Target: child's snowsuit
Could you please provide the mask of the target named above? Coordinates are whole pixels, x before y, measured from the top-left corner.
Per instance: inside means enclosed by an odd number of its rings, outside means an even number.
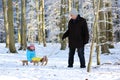
[[[27,49],[27,54],[26,52],[27,59],[28,61],[32,61],[32,58],[36,57],[35,50],[31,50],[29,46]]]

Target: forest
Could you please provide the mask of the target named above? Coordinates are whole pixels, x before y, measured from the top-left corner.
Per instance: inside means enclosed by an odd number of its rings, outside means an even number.
[[[66,53],[68,53],[68,39],[62,40],[62,37],[65,32],[68,28],[68,23],[71,18],[70,17],[70,12],[72,8],[76,8],[76,9],[81,17],[85,18],[87,22],[89,34],[89,42],[85,47],[85,51],[87,55],[87,72],[90,72],[93,66],[92,64],[98,65],[96,66],[98,67],[104,65],[110,66],[107,64],[112,64],[117,63],[117,65],[120,65],[120,57],[119,59],[120,54],[119,50],[120,44],[120,0],[0,0],[0,48],[1,46],[0,53],[1,54],[3,62],[4,57],[3,53],[8,54],[6,58],[12,54],[18,57],[17,55],[21,55],[21,58],[16,58],[15,60],[20,59],[20,60],[24,57],[25,59],[25,55],[27,48],[30,44],[34,44],[37,49],[38,55],[49,55],[51,60],[50,61],[51,63],[54,59],[57,60],[56,57],[57,55],[59,60],[60,59],[66,60],[67,54],[64,55],[66,55],[64,58],[62,53]],[[61,78],[54,74],[54,77],[49,79],[43,77],[41,80],[67,80],[67,78],[63,77],[65,78],[58,79],[56,78]],[[107,80],[107,79],[114,80],[118,80],[119,76],[115,78],[111,79],[110,78],[114,75],[110,75],[111,77],[106,77],[106,79],[100,78],[96,79],[97,80]],[[57,70],[58,72],[60,64],[58,66],[53,63],[52,63],[46,68],[48,69],[52,67],[49,66],[54,65],[52,68],[57,68],[56,72]],[[87,79],[85,75],[85,78],[81,80],[96,80],[94,79],[96,78],[91,78],[90,76],[95,74],[93,74],[86,76],[91,79]],[[39,79],[40,78],[36,79],[31,78],[27,80],[39,80]],[[65,66],[65,61],[61,61],[61,65],[64,64]],[[0,68],[2,68],[1,64],[2,65],[3,65],[0,60]],[[115,59],[114,61],[116,62],[112,62],[113,57],[113,55]],[[120,74],[120,70],[117,71],[118,75]],[[75,78],[72,78],[68,80],[75,80]],[[69,72],[65,74],[68,74],[65,76],[69,76]],[[106,57],[107,61],[102,58]],[[21,63],[19,62],[18,61],[17,66]],[[76,78],[76,80],[80,80],[79,78]],[[115,66],[113,65],[109,65],[113,67]],[[50,78],[52,76],[48,74]],[[120,68],[117,67],[115,70]],[[76,69],[75,67],[75,71],[77,71]],[[113,74],[117,74],[115,73],[113,72]],[[0,76],[0,80],[2,79]],[[43,73],[46,74],[47,72]],[[31,69],[30,66],[29,69]],[[65,72],[64,69],[63,72]],[[16,72],[13,73],[16,74]],[[83,73],[86,74],[88,73]]]
[[[0,8],[1,12],[1,18],[0,16],[1,24],[1,34],[0,41],[6,43],[6,47],[8,47],[10,51],[10,52],[14,53],[16,52],[15,43],[20,43],[20,50],[24,49],[25,51],[28,42],[29,43],[33,43],[44,44],[42,45],[47,46],[46,43],[48,42],[59,43],[61,44],[61,48],[63,51],[66,47],[66,41],[61,41],[61,37],[63,34],[67,29],[68,22],[70,18],[69,15],[69,11],[70,11],[72,7],[74,7],[78,10],[80,15],[86,19],[87,19],[88,26],[89,26],[90,40],[89,42],[92,42],[94,36],[96,36],[95,39],[99,38],[98,39],[98,43],[97,41],[93,41],[101,45],[102,49],[102,53],[109,53],[108,48],[113,48],[113,42],[118,42],[120,41],[120,37],[119,18],[119,13],[120,15],[119,8],[119,0],[117,4],[117,2],[108,0],[102,1],[100,0],[99,2],[96,0],[90,1],[92,0],[80,0],[82,1],[76,0],[59,0],[54,3],[53,3],[49,0],[50,1],[38,0],[22,0],[10,0],[12,1],[3,0]],[[97,27],[97,32],[93,31],[96,30]],[[10,36],[10,40],[9,38]]]

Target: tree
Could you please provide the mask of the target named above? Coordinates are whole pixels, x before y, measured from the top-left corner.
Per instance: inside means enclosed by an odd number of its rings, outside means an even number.
[[[113,26],[112,22],[113,24],[112,17],[112,11],[113,10],[109,9],[106,11],[105,18],[106,16],[106,22],[107,20],[106,25],[106,34],[107,40],[109,43],[108,44],[109,48],[114,48],[114,45],[112,44],[113,42]],[[107,8],[111,8],[112,6],[110,1],[106,2],[104,2],[106,8],[109,7]]]
[[[72,4],[72,0],[68,0],[68,12],[72,11],[71,10]]]
[[[99,0],[94,0],[93,3],[93,8],[95,12],[94,13],[95,17],[93,29],[93,36],[92,41],[90,54],[88,66],[87,71],[90,72],[90,67],[92,63],[92,56],[94,48],[94,44],[96,41],[96,45],[97,59],[97,65],[100,65],[100,52],[105,53],[109,53],[109,49],[107,43],[107,39],[105,39],[109,36],[106,36],[106,34],[109,29],[107,29],[108,23],[109,25],[109,26],[111,29],[112,31],[112,25],[110,25],[111,23],[111,18],[109,18],[110,20],[110,24],[107,20],[109,19],[105,17],[107,16],[105,15],[109,15],[108,11],[106,14],[106,11],[103,11],[103,8],[107,7],[105,6],[103,1]],[[110,36],[112,36],[111,34]],[[101,50],[100,48],[101,46]]]
[[[66,44],[67,46],[66,41],[67,40],[62,41],[63,32],[65,32],[66,28],[66,23],[67,19],[66,21],[66,15],[65,17],[67,10],[66,5],[67,5],[66,1],[67,2],[66,0],[61,0],[61,6],[60,19],[60,32],[59,36],[60,36],[61,50],[65,50],[66,48]]]
[[[46,40],[45,27],[45,11],[44,4],[44,0],[37,0],[35,1],[36,5],[36,9],[37,15],[36,14],[37,18],[38,25],[37,23],[38,29],[38,41],[39,45],[41,43],[43,43],[43,46],[46,47]]]
[[[28,42],[33,43],[34,43],[36,39],[35,36],[36,38],[35,33],[35,28],[36,30],[35,26],[35,22],[34,24],[35,20],[34,15],[35,10],[33,9],[35,9],[34,6],[34,1],[32,0],[30,0],[29,5],[30,10],[29,11],[29,15],[28,13],[29,17],[29,21],[30,21],[28,26],[27,27],[28,31],[27,29],[28,37]]]
[[[19,50],[23,50],[21,49],[26,50],[27,44],[26,40],[27,42],[26,38],[26,0],[21,0],[21,46]]]
[[[8,0],[8,4],[9,2],[8,6],[8,10],[7,15],[8,15],[8,19],[9,33],[9,39],[10,37],[9,42],[9,49],[11,53],[16,53],[17,52],[15,46],[15,42],[14,33],[13,20],[13,13],[12,0]]]
[[[105,20],[104,15],[104,11],[100,11],[99,14],[99,18],[100,24],[99,22],[100,30],[100,37],[101,49],[102,53],[110,53],[108,46],[106,42],[107,42],[106,35],[106,30],[105,32],[106,28],[106,23],[103,21]],[[105,6],[103,4],[105,3],[102,1],[100,1],[100,9],[101,9]]]
[[[79,1],[81,0],[76,0],[75,5],[76,3],[75,7],[79,12]]]
[[[38,25],[37,23],[38,29],[38,42],[39,44],[42,43],[42,27],[41,29],[42,25],[41,27],[42,22],[41,24],[42,19],[41,21],[42,17],[41,19],[42,16],[41,11],[42,11],[41,4],[40,0],[35,0],[36,6],[37,15],[37,19]]]
[[[45,35],[46,37],[45,32],[45,18],[43,17],[45,17],[44,4],[44,0],[41,0],[41,5],[42,9],[41,7],[42,11],[42,39],[44,47],[46,47],[46,38]]]
[[[4,17],[4,23],[6,34],[6,47],[9,48],[9,33],[8,26],[7,13],[7,0],[2,0],[3,7]]]
[[[19,1],[21,0],[16,0],[16,22],[18,30],[18,43],[22,42],[21,41],[21,32],[20,19],[20,14]]]
[[[94,49],[94,45],[96,41],[96,45],[97,59],[97,65],[100,65],[100,41],[99,36],[100,38],[100,31],[99,33],[100,27],[98,20],[99,22],[99,15],[100,11],[99,13],[100,7],[100,2],[102,1],[99,0],[96,2],[97,1],[95,0],[93,2],[93,9],[95,10],[94,15],[95,16],[94,19],[93,32],[92,36],[93,35],[92,39],[92,43],[90,49],[89,64],[88,62],[87,72],[90,72],[91,68],[90,70],[90,66],[92,65],[92,57]],[[94,3],[98,3],[96,4]]]

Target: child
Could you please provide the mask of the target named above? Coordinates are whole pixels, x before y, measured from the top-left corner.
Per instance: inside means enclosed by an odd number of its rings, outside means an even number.
[[[32,43],[31,45],[27,47],[27,51],[26,56],[27,56],[27,60],[31,62],[32,60],[32,58],[36,57],[35,51],[35,47]]]
[[[38,63],[39,61],[40,63],[41,61],[42,65],[46,65],[48,61],[48,60],[47,56],[40,57],[36,57],[35,50],[35,46],[31,44],[31,45],[27,47],[27,51],[26,55],[27,57],[27,61],[33,62],[35,66],[35,63],[39,64]]]

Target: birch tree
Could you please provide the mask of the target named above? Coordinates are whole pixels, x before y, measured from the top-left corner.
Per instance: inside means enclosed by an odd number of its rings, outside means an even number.
[[[106,32],[106,27],[109,23],[110,24],[107,20],[108,20],[106,17],[106,13],[108,15],[109,14],[107,11],[107,13],[102,9],[106,7],[104,4],[104,1],[98,0],[94,0],[93,3],[93,7],[95,12],[94,13],[95,17],[93,29],[93,33],[92,44],[90,50],[91,48],[90,54],[88,66],[87,70],[89,73],[91,69],[90,68],[90,67],[92,63],[92,56],[94,49],[94,44],[96,41],[96,45],[97,59],[97,65],[100,65],[100,53],[109,53],[109,49],[107,43],[107,39],[105,38],[107,38],[106,34],[107,30]],[[109,27],[112,28],[112,27],[113,26]]]
[[[104,26],[100,26],[100,21],[99,23],[100,19],[99,21],[100,17],[99,14],[101,13],[100,8],[101,10],[100,6],[101,8],[101,1],[99,0],[94,0],[93,3],[93,8],[95,12],[94,13],[95,16],[93,28],[93,33],[92,44],[90,50],[91,48],[90,54],[88,66],[87,71],[90,72],[90,67],[92,63],[92,56],[94,49],[94,47],[95,45],[94,45],[96,41],[96,50],[97,56],[96,60],[97,58],[97,65],[100,65],[100,59],[101,47],[100,49],[101,45],[100,38],[102,37],[100,35],[101,31],[100,33],[100,28]]]
[[[87,70],[87,72],[90,72],[91,70],[92,61],[92,57],[94,50],[95,43],[97,40],[97,45],[96,43],[97,47],[96,45],[97,51],[97,64],[100,64],[100,62],[99,58],[100,60],[99,55],[99,48],[100,48],[98,44],[99,43],[98,32],[98,27],[100,26],[98,26],[99,12],[100,4],[100,0],[98,0],[97,4],[96,5],[96,0],[94,0],[93,3],[93,9],[95,10],[94,15],[95,15],[94,20],[93,30],[92,39],[92,43],[90,49],[90,53],[88,65]]]

